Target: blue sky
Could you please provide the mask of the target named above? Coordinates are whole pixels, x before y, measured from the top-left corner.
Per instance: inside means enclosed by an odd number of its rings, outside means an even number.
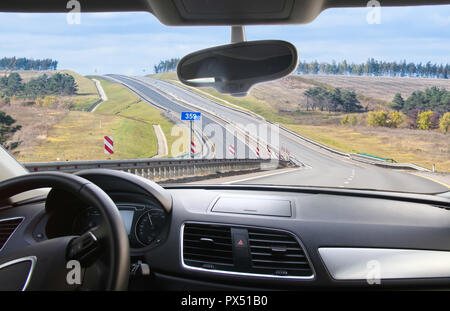
[[[230,31],[228,27],[170,27],[162,25],[154,16],[148,13],[108,13],[82,14],[80,24],[67,24],[66,14],[34,14],[0,13],[0,57],[9,56],[36,58],[52,58],[59,61],[59,69],[69,69],[84,74],[94,74],[117,73],[137,75],[151,73],[154,65],[160,60],[175,57],[179,57],[196,50],[229,42]],[[338,61],[345,59],[351,62],[363,62],[370,57],[381,60],[396,61],[404,60],[418,62],[450,63],[450,5],[402,8],[381,8],[381,24],[368,24],[366,18],[369,9],[331,9],[324,12],[312,23],[305,25],[283,26],[247,26],[246,30],[247,40],[270,39],[280,39],[289,41],[296,45],[301,60]]]

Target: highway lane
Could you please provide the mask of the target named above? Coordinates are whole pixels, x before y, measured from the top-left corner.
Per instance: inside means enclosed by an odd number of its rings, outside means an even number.
[[[280,131],[279,140],[279,145],[289,150],[289,152],[306,165],[303,169],[299,169],[280,174],[264,176],[250,180],[246,182],[240,178],[236,179],[236,183],[298,185],[306,185],[336,187],[372,189],[413,192],[439,192],[448,191],[447,187],[424,178],[404,172],[360,164],[323,153],[311,148],[288,133]],[[181,111],[174,102],[167,98],[171,96],[192,104],[212,112],[216,115],[246,127],[252,135],[263,137],[262,140],[266,140],[265,130],[270,126],[265,121],[250,115],[229,108],[197,94],[182,87],[168,82],[146,77],[133,77],[140,82],[120,76],[115,76],[139,89],[153,98],[161,105],[177,112]],[[243,157],[244,144],[238,144],[238,156]],[[210,122],[215,122],[206,117],[203,126]],[[154,92],[155,88],[160,92]],[[226,149],[226,143],[222,148]]]
[[[223,158],[222,153],[228,158],[232,158],[235,156],[229,151],[231,144],[237,152],[236,157],[243,158],[246,156],[246,152],[254,158],[257,156],[246,148],[244,143],[242,140],[234,139],[230,139],[230,135],[226,135],[227,132],[223,126],[208,116],[203,115],[201,121],[195,122],[195,126],[203,130],[203,135],[207,136],[211,142],[215,145],[215,154],[219,154],[218,158]],[[117,80],[126,85],[130,86],[136,90],[144,94],[148,97],[155,103],[179,115],[184,111],[189,111],[182,104],[162,95],[150,86],[144,83],[140,83],[133,78],[120,75],[115,75],[111,74],[106,76]],[[188,122],[179,120],[178,125],[188,126]],[[201,139],[200,134],[198,139]]]

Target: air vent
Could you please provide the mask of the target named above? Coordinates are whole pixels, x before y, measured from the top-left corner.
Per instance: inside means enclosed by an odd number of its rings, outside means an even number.
[[[233,274],[262,277],[273,277],[286,278],[309,279],[313,278],[314,273],[305,253],[295,236],[287,232],[275,229],[264,229],[246,226],[193,223],[185,223],[183,231],[182,259],[185,268],[206,270],[217,273],[224,272]]]
[[[13,233],[21,222],[23,218],[13,218],[15,219],[1,220],[0,221],[0,251]]]
[[[252,268],[253,272],[261,274],[268,274],[282,276],[294,276],[303,277],[312,276],[313,272],[304,251],[295,237],[288,233],[274,230],[248,228],[248,239],[250,250]]]
[[[190,224],[185,224],[183,242],[183,259],[185,264],[189,266],[207,269],[230,271],[234,268],[231,232],[231,227],[200,224]]]

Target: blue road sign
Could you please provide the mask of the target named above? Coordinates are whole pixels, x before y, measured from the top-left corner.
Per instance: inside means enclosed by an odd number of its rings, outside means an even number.
[[[200,121],[201,119],[201,112],[181,112],[181,120],[186,121]]]

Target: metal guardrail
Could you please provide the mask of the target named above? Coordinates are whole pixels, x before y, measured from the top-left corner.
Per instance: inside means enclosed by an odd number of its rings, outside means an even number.
[[[394,159],[390,158],[383,158],[378,156],[372,155],[365,153],[356,153],[360,156],[365,157],[371,159],[377,160],[385,162],[393,163],[397,163]]]
[[[431,172],[429,169],[419,166],[415,164],[407,163],[396,163],[386,162],[382,160],[374,159],[368,157],[363,155],[353,153],[348,155],[353,160],[368,164],[369,164],[381,167],[393,169],[412,170]]]
[[[276,168],[280,166],[284,167],[289,165],[290,161],[273,161],[273,159],[130,159],[127,160],[80,161],[34,162],[23,163],[23,166],[31,172],[58,171],[72,173],[86,169],[102,168],[125,171],[147,178],[158,181],[164,180],[206,175],[239,171],[255,170],[272,165]]]
[[[392,163],[388,161],[380,160],[381,158],[377,159],[369,157],[363,154],[348,153],[342,152],[319,143],[309,139],[287,128],[280,126],[280,128],[289,133],[309,143],[314,145],[327,151],[350,159],[364,163],[386,168],[394,169],[413,170],[431,172],[432,170],[420,166],[415,164],[409,163]],[[390,160],[389,158],[385,160]]]

